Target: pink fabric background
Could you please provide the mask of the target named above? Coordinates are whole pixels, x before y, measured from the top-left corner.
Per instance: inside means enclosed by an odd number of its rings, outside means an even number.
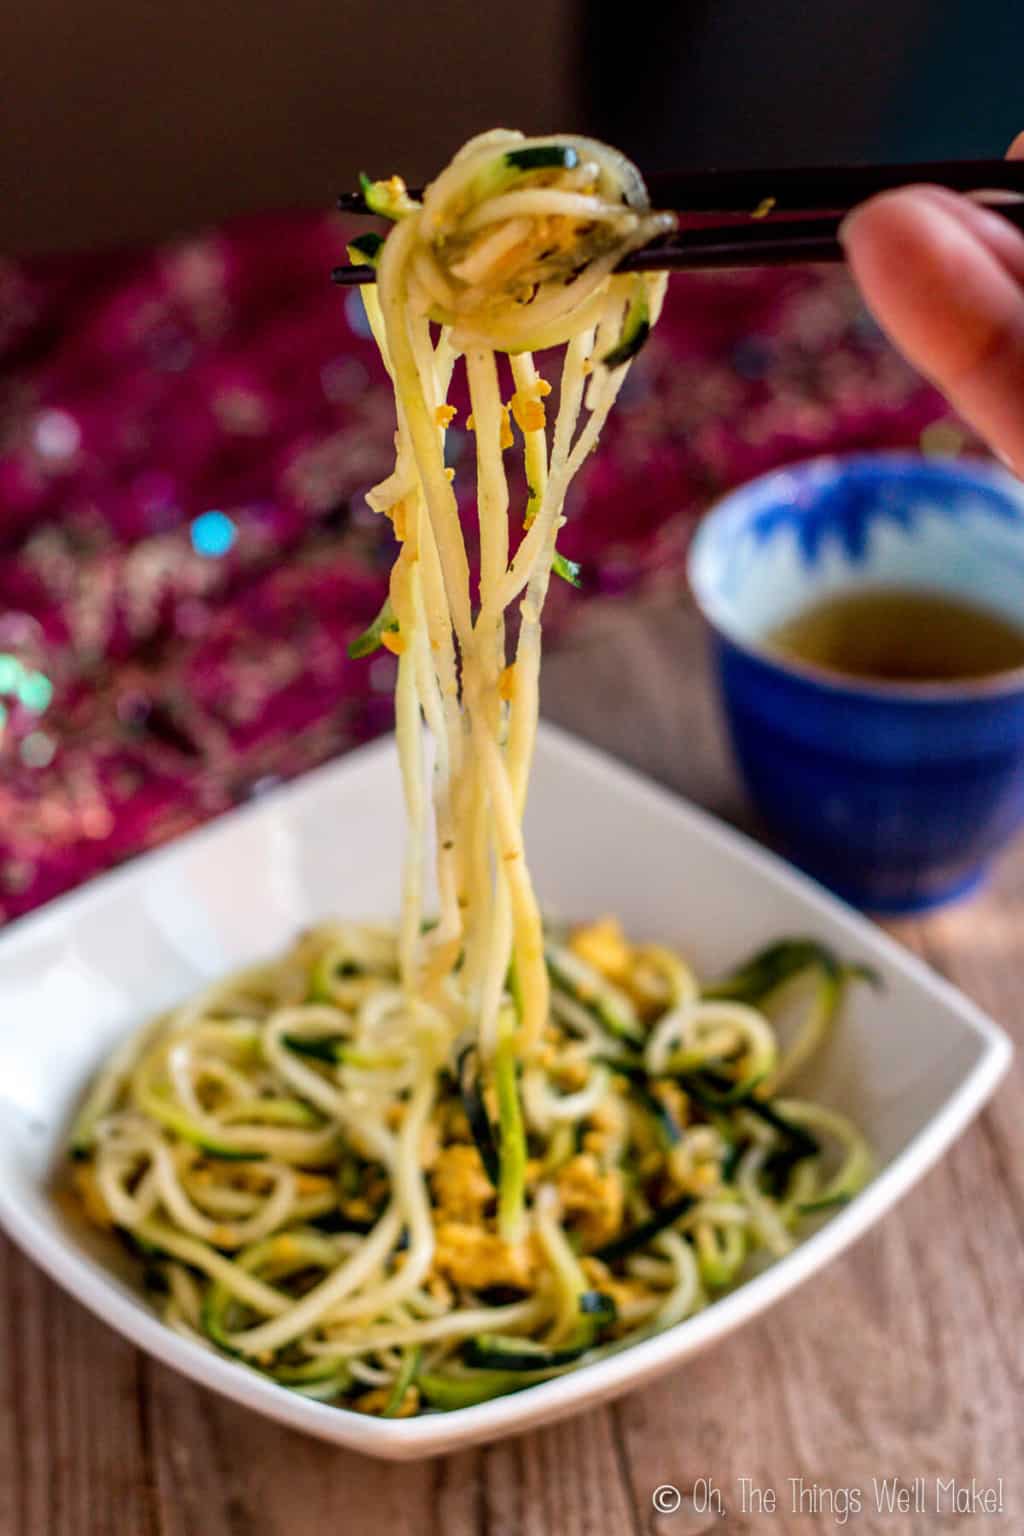
[[[3,921],[390,726],[393,657],[350,662],[344,648],[379,608],[393,551],[389,525],[366,510],[361,493],[389,469],[393,423],[391,396],[354,298],[330,287],[328,271],[343,255],[343,226],[332,216],[269,216],[246,220],[160,249],[0,264],[0,915]],[[937,397],[886,347],[839,270],[675,277],[663,321],[632,373],[620,411],[575,492],[561,548],[584,563],[585,592],[554,584],[550,640],[592,596],[664,587],[682,592],[685,549],[696,518],[721,491],[779,463],[831,449],[904,444],[953,453],[974,447]],[[470,455],[460,456],[455,484],[468,507],[472,486]],[[234,540],[223,554],[201,553],[210,530]]]

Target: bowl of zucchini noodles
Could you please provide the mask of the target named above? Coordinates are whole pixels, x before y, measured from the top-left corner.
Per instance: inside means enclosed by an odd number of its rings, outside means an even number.
[[[344,922],[316,926],[276,960],[227,977],[131,1037],[96,1080],[70,1134],[71,1180],[90,1219],[113,1231],[137,1254],[151,1297],[168,1326],[311,1398],[387,1417],[464,1408],[542,1381],[678,1323],[736,1285],[752,1259],[785,1256],[802,1227],[853,1198],[872,1169],[868,1144],[848,1117],[794,1094],[791,1081],[831,1031],[847,986],[874,978],[814,940],[776,941],[714,983],[700,983],[680,953],[660,944],[630,944],[613,918],[545,937],[551,1001],[540,1050],[521,1068],[501,1046],[490,1070],[475,1040],[453,1040],[444,1020],[426,1017],[410,1032],[394,930]],[[770,1013],[796,991],[803,1017],[781,1052]],[[510,1207],[517,1211],[518,1231],[502,1227]]]

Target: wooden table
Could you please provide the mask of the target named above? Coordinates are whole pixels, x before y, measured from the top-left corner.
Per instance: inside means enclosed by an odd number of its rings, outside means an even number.
[[[1024,1530],[1024,1151],[1022,1066],[1018,1064],[993,1103],[939,1166],[872,1235],[767,1316],[665,1379],[611,1406],[539,1433],[444,1459],[403,1466],[377,1463],[285,1431],[187,1382],[139,1353],[60,1292],[8,1244],[0,1243],[0,1536],[372,1536],[641,1536],[694,1536],[701,1531],[787,1536],[844,1529],[827,1513],[792,1515],[790,1477],[831,1490],[871,1486],[872,1477],[976,1479],[979,1486],[1003,1481],[1004,1512],[986,1515],[851,1515],[846,1530],[890,1536]],[[722,745],[695,620],[677,602],[591,606],[546,668],[544,713],[740,824],[744,804]],[[993,885],[967,905],[895,927],[896,934],[1013,1031],[1024,989],[1024,845],[1003,860]],[[672,1483],[701,1502],[708,1478],[724,1493],[726,1519],[687,1503],[674,1515],[656,1515],[651,1503],[655,1486]],[[758,1517],[741,1513],[739,1478],[778,1490],[778,1512]]]

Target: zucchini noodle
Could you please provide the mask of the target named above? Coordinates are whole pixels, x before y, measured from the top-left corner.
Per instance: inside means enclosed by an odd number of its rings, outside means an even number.
[[[399,546],[385,608],[351,650],[360,657],[382,643],[397,656],[396,733],[408,827],[400,920],[394,928],[329,921],[304,934],[277,960],[224,979],[160,1018],[119,1050],[92,1086],[71,1132],[72,1175],[86,1216],[132,1246],[168,1325],[304,1396],[386,1416],[461,1408],[556,1375],[684,1318],[738,1281],[758,1251],[786,1252],[802,1222],[849,1199],[870,1175],[870,1155],[854,1126],[830,1109],[769,1093],[827,1038],[846,982],[857,975],[810,941],[790,940],[708,988],[672,948],[628,942],[612,919],[570,932],[545,925],[526,863],[522,825],[537,727],[542,611],[552,571],[573,575],[556,548],[566,498],[662,305],[664,276],[617,274],[622,256],[673,226],[673,217],[652,212],[636,169],[612,148],[572,135],[533,138],[501,131],[474,138],[415,202],[399,180],[363,184],[367,205],[393,222],[387,238],[363,237],[350,250],[377,270],[362,295],[396,398],[395,468],[367,500],[391,521]],[[444,446],[456,410],[447,400],[461,362],[468,388],[476,459],[478,543],[467,546]],[[816,982],[801,1032],[781,1049],[770,1013],[775,989],[804,971]],[[527,496],[513,511],[504,455],[521,453]],[[429,894],[428,840],[434,832],[436,904]],[[433,740],[432,782],[427,783],[425,733]]]

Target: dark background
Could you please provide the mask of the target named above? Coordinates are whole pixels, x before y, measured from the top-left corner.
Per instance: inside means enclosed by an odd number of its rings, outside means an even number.
[[[473,131],[498,124],[538,131],[585,125],[634,154],[644,167],[998,154],[1024,121],[1024,0],[665,0],[660,4],[570,0],[228,0],[25,0],[0,7],[0,250],[17,251],[99,245],[154,236],[247,209],[324,204],[363,167],[421,178]]]
[[[639,19],[632,50],[623,45],[623,6],[600,1],[583,6],[582,76],[586,114],[599,131],[651,169],[679,165],[744,165],[967,157],[1000,154],[1024,123],[1024,3],[1020,0],[767,0],[699,0],[633,9]],[[653,44],[643,41],[649,28],[657,35]]]

